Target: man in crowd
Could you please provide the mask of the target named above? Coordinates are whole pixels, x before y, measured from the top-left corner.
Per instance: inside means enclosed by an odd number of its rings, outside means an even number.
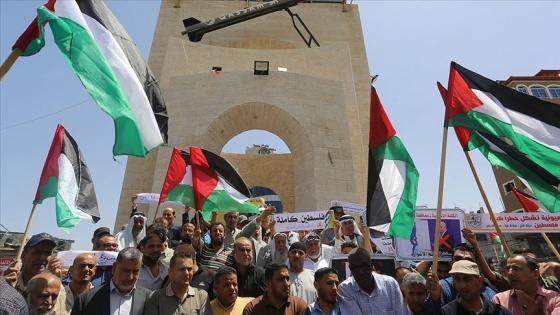
[[[107,266],[97,266],[95,273],[91,282],[92,286],[95,287],[99,286],[111,280],[112,276],[112,266],[111,265]],[[107,251],[118,252],[118,244],[115,238],[111,234],[107,234],[99,237],[99,238],[95,245],[94,250],[101,251]]]
[[[233,268],[225,266],[218,269],[215,276],[214,289],[218,297],[211,302],[210,305],[213,315],[234,315],[241,314],[244,308],[253,298],[245,297],[239,297],[238,292],[237,272]]]
[[[450,272],[454,280],[454,285],[458,292],[456,299],[442,307],[442,314],[447,314],[451,315],[460,314],[468,314],[489,315],[493,314],[512,315],[510,311],[503,307],[487,300],[480,293],[480,289],[483,283],[483,279],[480,274],[479,269],[476,263],[466,260],[462,260],[454,263]]]
[[[94,255],[90,253],[83,253],[75,257],[72,265],[67,272],[71,275],[71,282],[65,287],[66,299],[65,304],[66,312],[70,313],[73,307],[74,303],[78,296],[92,288],[91,280],[95,274],[97,261]]]
[[[163,246],[165,235],[149,234],[140,242],[140,249],[142,253],[142,266],[140,270],[137,285],[141,286],[151,291],[161,288],[165,278],[167,275],[167,266],[162,262],[160,258],[162,254],[164,246]]]
[[[28,311],[30,315],[45,315],[54,313],[57,314],[67,314],[69,313],[56,311],[62,308],[58,307],[55,309],[58,297],[63,290],[60,280],[57,276],[49,273],[41,273],[30,279],[25,290],[24,295],[26,298]],[[61,301],[63,305],[65,301]]]
[[[244,237],[240,237],[235,242],[233,252],[234,262],[231,266],[236,270],[236,275],[238,286],[238,294],[242,297],[257,297],[265,293],[264,280],[264,269],[258,266],[256,266],[252,263],[253,259],[252,245],[250,240]]]
[[[407,314],[403,298],[396,280],[388,276],[375,273],[371,260],[370,255],[364,248],[357,248],[350,253],[348,262],[352,276],[340,284],[339,289],[339,303],[342,314],[381,314],[385,313],[398,314]]]
[[[321,233],[321,242],[322,244],[331,245],[333,244],[335,236],[334,232],[334,228],[325,228]],[[332,206],[329,210],[333,211],[334,219],[338,221],[340,221],[342,216],[345,215],[343,208],[344,207],[338,206]]]
[[[193,275],[189,285],[195,288],[206,291],[208,294],[208,299],[210,300],[214,298],[213,285],[215,273],[200,264],[196,259],[196,251],[192,245],[182,244],[175,249],[175,253],[181,252],[185,252],[191,255],[193,262]],[[168,281],[164,281],[165,284]]]
[[[369,239],[367,245],[363,236],[353,216],[349,215],[343,215],[340,220],[340,228],[338,228],[338,224],[335,220],[335,237],[333,246],[335,253],[340,253],[342,243],[347,242],[352,242],[356,244],[360,248],[365,248],[369,243]],[[364,236],[369,238],[369,235]]]
[[[28,315],[28,310],[26,302],[22,295],[9,284],[6,281],[3,276],[0,276],[0,292],[3,294],[0,294],[0,315]]]
[[[557,315],[560,314],[560,293],[542,288],[539,283],[539,277],[540,277],[538,265],[535,259],[526,255],[514,254],[507,259],[507,275],[513,289],[496,294],[491,301],[504,306],[515,314],[526,314],[530,315],[535,314]]]
[[[316,301],[309,306],[312,315],[341,315],[340,308],[337,299],[337,294],[339,283],[337,270],[332,268],[327,267],[325,268],[321,268],[315,271],[314,280],[314,284],[318,297]]]
[[[170,241],[167,236],[167,230],[163,224],[153,224],[148,227],[147,231],[147,235],[155,234],[163,240],[163,251],[160,260],[165,265],[166,269],[169,265],[170,260],[174,252],[174,251],[170,246]]]
[[[180,238],[181,244],[192,244],[192,238],[194,234],[196,227],[195,229],[195,225],[189,222],[184,224],[183,225],[180,232]]]
[[[264,295],[254,299],[246,305],[243,311],[243,315],[281,314],[288,315],[311,315],[310,311],[306,303],[301,299],[290,294],[290,278],[288,268],[285,264],[273,263],[265,269],[265,284],[267,289]]]
[[[285,264],[287,262],[288,258],[287,236],[283,233],[275,233],[271,239],[270,244],[270,248],[272,256],[272,262],[281,263]]]
[[[249,223],[245,225],[241,231],[238,235],[238,237],[246,237],[251,241],[253,249],[253,264],[262,268],[266,268],[272,261],[272,245],[268,246],[265,242],[261,242],[254,238],[253,237],[255,234],[260,233],[261,225],[265,225],[268,224],[270,215],[275,214],[276,208],[272,206],[267,205],[265,209]]]
[[[168,232],[167,237],[168,241],[175,240],[177,236],[180,232],[181,226],[176,225],[172,222],[174,221],[176,217],[175,211],[172,207],[168,207],[163,210],[163,212],[162,217],[167,220],[168,224],[167,226]]]
[[[242,231],[238,229],[237,230],[237,225],[239,216],[239,212],[227,212],[224,214],[225,226],[225,243],[228,247],[232,247],[238,234]]]
[[[395,278],[403,295],[403,297],[405,296],[403,284],[403,280],[406,275],[412,272],[414,272],[409,268],[400,266],[395,269]]]
[[[299,241],[290,246],[290,249],[288,254],[289,260],[290,290],[291,295],[297,296],[302,299],[308,304],[313,303],[317,298],[317,292],[314,286],[314,272],[308,269],[304,269],[304,262],[306,258],[307,251],[305,245]]]
[[[189,285],[193,274],[193,260],[190,254],[183,252],[178,252],[171,257],[169,272],[170,285],[162,289],[154,291],[149,297],[145,305],[144,315],[174,314],[190,314],[207,315],[211,314],[210,305],[208,299],[207,291],[196,289]]]
[[[111,235],[110,229],[106,227],[100,227],[94,231],[93,236],[91,240],[92,244],[92,249],[95,250],[96,250],[96,245],[99,239],[100,238],[105,235]]]
[[[126,228],[122,231],[118,232],[115,236],[120,249],[128,247],[137,247],[146,234],[145,226],[147,218],[143,213],[139,212],[133,212],[130,217],[129,222]]]
[[[232,250],[224,245],[225,236],[225,232],[224,227],[222,223],[213,223],[210,227],[210,244],[202,246],[202,251],[199,260],[201,264],[210,270],[214,272],[219,268],[227,264],[226,263],[230,264],[234,261],[230,256]]]
[[[424,277],[420,274],[416,272],[411,272],[404,275],[402,285],[402,289],[404,293],[405,303],[406,301],[408,310],[411,315],[419,315],[430,314],[426,309],[425,305],[426,303],[426,299],[428,295],[426,287],[426,281]]]
[[[136,248],[129,247],[121,250],[118,255],[116,261],[112,266],[113,274],[112,280],[98,287],[96,287],[80,295],[75,302],[72,311],[72,315],[109,314],[113,314],[118,313],[134,315],[142,315],[144,311],[144,304],[150,293],[150,291],[136,284],[142,264],[142,253]]]
[[[320,236],[312,231],[304,237],[302,242],[305,244],[307,251],[307,257],[304,264],[304,268],[309,269],[314,271],[324,267],[328,267],[331,258],[333,254],[332,246],[327,245],[320,243]]]
[[[454,282],[453,277],[449,277],[441,280],[439,280],[437,276],[432,274],[430,270],[428,274],[427,283],[427,288],[433,303],[440,303],[442,306],[452,301],[459,294],[453,284]],[[452,254],[451,268],[454,263],[463,260],[467,260],[472,262],[476,262],[476,256],[472,248],[466,244],[460,244],[454,248]],[[483,284],[480,289],[480,293],[488,300],[491,300],[495,293],[491,288]]]

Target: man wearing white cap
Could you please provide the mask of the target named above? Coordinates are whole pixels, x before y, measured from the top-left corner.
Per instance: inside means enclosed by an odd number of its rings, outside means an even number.
[[[304,268],[309,270],[315,271],[321,268],[328,267],[332,256],[333,252],[332,246],[326,245],[320,242],[321,238],[317,233],[311,232],[303,238],[302,242],[305,244],[307,251],[307,256],[304,263]]]
[[[441,314],[476,314],[480,315],[489,314],[498,314],[507,315],[512,314],[509,310],[502,306],[494,303],[484,298],[480,291],[483,281],[478,267],[476,263],[466,260],[461,260],[454,263],[449,273],[453,278],[455,287],[458,293],[457,298],[444,306],[443,305]]]

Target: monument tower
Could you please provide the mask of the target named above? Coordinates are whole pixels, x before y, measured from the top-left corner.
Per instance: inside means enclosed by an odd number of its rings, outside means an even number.
[[[366,204],[370,87],[370,76],[359,13],[357,5],[343,5],[341,1],[320,1],[300,2],[289,8],[290,12],[298,15],[305,26],[284,9],[204,34],[199,42],[190,42],[189,36],[180,34],[185,30],[183,20],[193,16],[201,21],[230,16],[234,12],[247,12],[254,6],[263,6],[269,2],[202,0],[162,0],[150,54],[149,63],[160,84],[169,114],[169,147],[161,147],[153,151],[145,158],[128,157],[115,227],[119,227],[129,219],[131,194],[147,192],[159,193],[165,177],[172,149],[176,147],[186,150],[191,146],[201,147],[219,154],[228,141],[242,132],[255,129],[269,131],[283,140],[290,149],[290,154],[250,155],[222,154],[239,172],[249,187],[264,186],[273,189],[281,199],[285,211],[311,211],[329,208],[331,199]],[[268,75],[255,75],[255,61],[269,61]],[[156,206],[141,205],[140,209],[152,220],[155,213]],[[310,33],[320,46],[303,38],[307,38]],[[221,73],[212,71],[213,67],[221,67]],[[301,37],[293,24],[303,33]]]

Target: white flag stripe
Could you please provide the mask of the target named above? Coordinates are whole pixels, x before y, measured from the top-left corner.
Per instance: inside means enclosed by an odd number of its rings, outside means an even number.
[[[482,101],[483,105],[474,108],[474,111],[480,112],[495,118],[501,121],[512,125],[514,131],[556,151],[560,151],[560,129],[554,127],[534,118],[509,109],[503,106],[499,100],[495,98],[492,94],[474,89],[472,90],[478,98]],[[535,132],[536,129],[540,132]]]
[[[92,220],[92,216],[76,208],[76,201],[79,191],[78,185],[76,181],[76,177],[73,166],[70,160],[63,154],[60,154],[58,161],[59,168],[58,187],[58,193],[62,198],[64,202],[68,208],[74,216],[79,218]]]

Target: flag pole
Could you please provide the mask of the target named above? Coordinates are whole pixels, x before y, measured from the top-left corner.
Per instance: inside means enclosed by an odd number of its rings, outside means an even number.
[[[437,270],[439,254],[439,249],[440,233],[442,206],[443,195],[444,177],[445,168],[446,152],[447,142],[448,128],[446,125],[443,130],[442,149],[441,155],[440,172],[439,182],[438,197],[437,205],[436,224],[434,234],[434,245],[433,256],[432,273],[437,275]]]
[[[155,223],[156,218],[157,220],[158,211],[159,213],[159,208],[161,204],[159,202],[156,208],[156,211],[154,216],[153,223]]]
[[[498,265],[500,262],[499,257],[495,248],[495,245],[491,239],[491,244],[493,249],[495,253],[495,255],[497,259]]]
[[[24,244],[25,243],[29,233],[30,227],[34,217],[37,204],[34,201],[33,205],[24,233],[18,252],[15,259],[16,262],[20,260],[21,257],[23,252]]]
[[[560,261],[560,254],[556,248],[547,235],[543,232],[541,232],[542,237],[544,238],[548,245],[551,249],[559,261]]]
[[[0,66],[0,81],[2,80],[5,75],[11,68],[16,61],[22,53],[21,49],[16,48],[12,50],[8,56]]]
[[[483,188],[475,168],[469,153],[468,151],[464,151],[466,157],[476,183],[478,187],[484,202],[487,208],[490,215],[492,221],[504,248],[507,257],[510,257],[511,255],[509,248],[501,230],[498,224],[493,211],[486,194]]]

